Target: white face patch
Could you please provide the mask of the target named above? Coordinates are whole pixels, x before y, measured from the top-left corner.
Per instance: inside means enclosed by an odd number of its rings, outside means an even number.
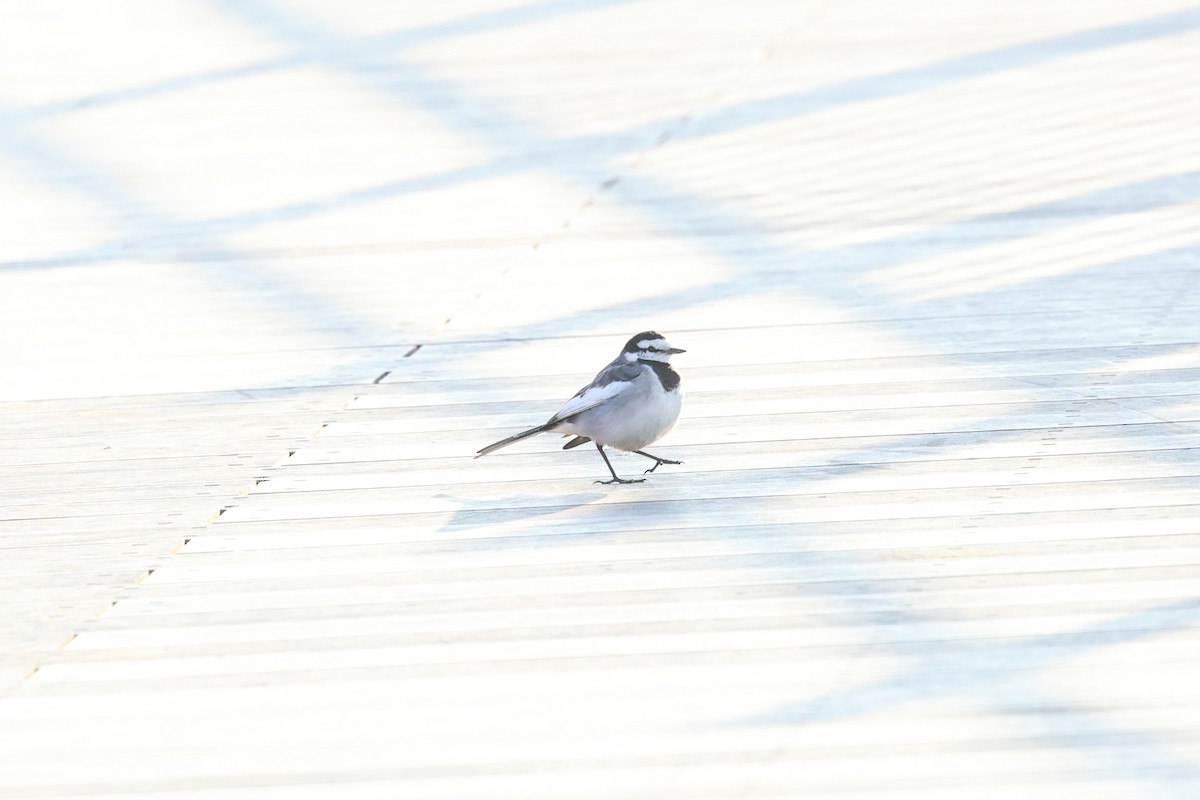
[[[651,339],[640,340],[636,343],[639,350],[636,354],[626,354],[632,360],[639,359],[650,361],[669,362],[671,346],[664,338]]]

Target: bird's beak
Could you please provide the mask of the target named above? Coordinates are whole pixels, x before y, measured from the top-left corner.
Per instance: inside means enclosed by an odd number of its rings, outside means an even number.
[[[669,354],[676,354],[685,353],[686,350],[678,348],[670,348],[668,351]]]

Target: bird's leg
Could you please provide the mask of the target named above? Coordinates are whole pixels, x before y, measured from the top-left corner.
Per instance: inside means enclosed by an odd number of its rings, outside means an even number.
[[[645,479],[622,479],[618,477],[602,447],[597,441],[596,446],[600,454],[604,460],[610,471],[613,476],[611,480],[605,481],[598,480],[593,483],[607,484],[618,483],[622,484],[644,482]]]
[[[632,451],[635,453],[651,459],[656,462],[654,466],[644,472],[644,474],[648,474],[654,472],[660,465],[665,464],[679,465],[684,462],[674,460],[664,459],[642,451]]]

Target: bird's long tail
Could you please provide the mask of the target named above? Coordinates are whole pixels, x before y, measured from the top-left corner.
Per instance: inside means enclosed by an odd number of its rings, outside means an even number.
[[[544,432],[550,429],[553,423],[549,422],[540,426],[529,429],[489,445],[479,450],[474,458],[479,458],[516,442],[537,434]],[[555,423],[560,420],[554,420]]]

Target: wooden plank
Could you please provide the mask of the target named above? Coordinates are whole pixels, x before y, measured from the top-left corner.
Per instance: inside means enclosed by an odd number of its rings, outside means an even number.
[[[561,608],[568,619],[620,620],[642,608],[653,608],[666,618],[687,613],[678,609],[723,607],[725,615],[736,615],[740,608],[766,604],[817,611],[841,610],[851,623],[855,614],[885,614],[904,607],[916,590],[928,598],[928,611],[934,617],[945,610],[1071,604],[1101,604],[1115,595],[1128,596],[1130,603],[1152,600],[1175,601],[1188,599],[1200,567],[1179,567],[1168,572],[1150,567],[1046,572],[1020,575],[962,576],[862,581],[789,581],[679,587],[668,592],[649,590],[544,593],[468,594],[413,598],[398,591],[393,582],[361,581],[349,586],[262,587],[257,590],[230,586],[219,594],[184,585],[152,586],[139,593],[140,604],[117,603],[105,616],[104,631],[116,631],[266,622],[410,615],[414,620],[453,626],[455,619],[474,620],[477,627],[486,627],[493,620],[518,619],[541,622],[548,609]]]

